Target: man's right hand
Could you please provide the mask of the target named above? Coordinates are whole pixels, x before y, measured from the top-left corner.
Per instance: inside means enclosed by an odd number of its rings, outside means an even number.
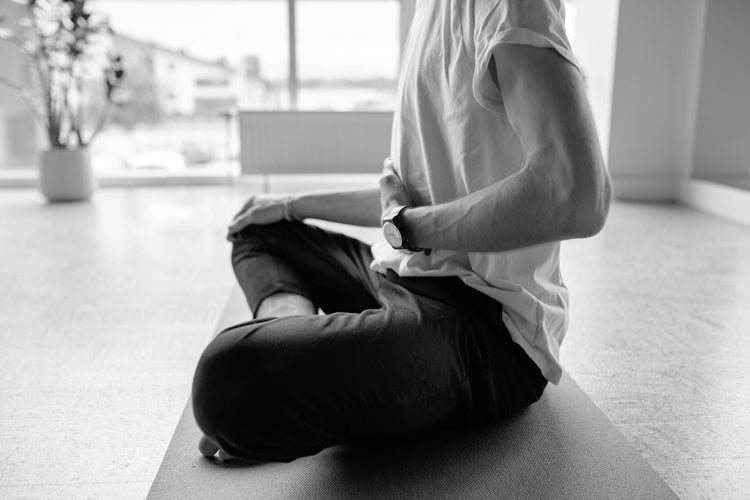
[[[302,193],[293,196],[269,194],[252,196],[234,218],[229,227],[229,237],[251,224],[262,225],[281,221],[286,218],[297,220],[315,219],[339,223],[371,227],[381,227],[381,189],[375,188],[325,192]],[[285,218],[285,206],[289,202],[288,210]]]
[[[250,197],[233,219],[228,228],[228,237],[240,231],[249,225],[253,224],[258,225],[275,223],[285,219],[285,205],[291,202],[292,198],[287,195],[265,194],[261,194]]]

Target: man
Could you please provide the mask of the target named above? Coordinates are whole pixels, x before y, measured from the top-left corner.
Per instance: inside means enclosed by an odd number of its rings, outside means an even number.
[[[564,8],[561,0],[426,0],[418,3],[405,50],[394,117],[391,152],[379,188],[293,197],[261,196],[251,198],[229,227],[234,269],[256,320],[225,330],[208,346],[196,370],[193,389],[194,415],[205,436],[200,444],[202,454],[256,460],[289,461],[349,438],[402,434],[441,427],[487,423],[511,415],[539,399],[548,380],[557,384],[562,374],[557,351],[566,331],[568,295],[559,271],[559,241],[597,234],[607,217],[611,190],[581,78],[564,30]],[[299,222],[306,217],[383,228],[387,243],[367,244]]]

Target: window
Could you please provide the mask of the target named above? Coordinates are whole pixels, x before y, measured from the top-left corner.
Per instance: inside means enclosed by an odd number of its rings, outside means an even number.
[[[298,108],[304,109],[358,110],[377,109],[393,109],[400,53],[399,32],[400,4],[398,0],[377,0],[344,2],[327,0],[304,0],[297,3],[298,82]]]
[[[291,16],[287,0],[98,0],[95,7],[109,15],[127,70],[126,94],[130,99],[129,105],[114,112],[109,124],[92,147],[93,164],[99,172],[163,170],[177,172],[225,169],[235,159],[238,142],[236,127],[228,122],[234,109],[391,109],[394,101],[399,55],[399,0],[357,0],[347,1],[299,0],[295,1],[296,16]],[[297,56],[294,71],[290,71],[290,28],[295,27]]]
[[[237,126],[230,122],[235,109],[285,110],[295,108],[309,110],[391,109],[394,101],[399,55],[400,0],[351,0],[346,2],[326,0],[174,0],[92,0],[91,8],[106,14],[116,34],[116,44],[123,57],[126,74],[122,89],[127,105],[114,109],[105,127],[91,147],[93,166],[99,175],[149,175],[155,173],[227,173],[238,152]],[[24,155],[12,163],[32,167],[37,146],[33,140]],[[290,45],[290,29],[296,36],[295,52]]]
[[[92,159],[95,169],[101,173],[144,173],[155,170],[167,173],[226,173],[235,158],[238,141],[235,128],[228,123],[235,108],[282,109],[288,101],[288,39],[286,2],[279,0],[218,1],[212,0],[98,0],[94,7],[109,16],[126,69],[126,78],[123,88],[128,104],[113,112],[107,127],[92,146]]]
[[[232,116],[235,109],[384,110],[393,109],[404,24],[400,16],[408,18],[416,0],[92,0],[91,7],[108,15],[116,34],[116,44],[122,53],[127,75],[123,90],[128,104],[114,110],[105,128],[91,147],[93,164],[99,175],[145,175],[158,171],[165,173],[229,173],[235,162],[239,142]],[[34,122],[21,103],[9,90],[0,88],[0,169],[28,169],[35,164],[35,153],[44,137],[34,133]],[[0,14],[16,19],[23,15],[23,7],[12,2],[0,3]],[[567,0],[568,28],[572,40],[575,15],[574,0]],[[12,47],[0,46],[0,63],[17,60]]]

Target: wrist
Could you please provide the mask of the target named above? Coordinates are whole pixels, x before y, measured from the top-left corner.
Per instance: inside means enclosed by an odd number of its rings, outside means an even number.
[[[284,199],[283,206],[283,218],[287,221],[296,221],[301,220],[295,208],[295,203],[298,199],[293,196],[289,195]]]
[[[419,207],[409,207],[401,212],[400,219],[400,227],[406,239],[413,245],[417,247],[424,248],[425,246],[418,236],[416,229],[418,223],[419,217],[418,218]]]
[[[382,217],[383,231],[386,240],[394,249],[405,250],[413,252],[423,252],[427,255],[431,254],[431,249],[418,244],[414,238],[415,232],[412,225],[406,217],[406,214],[413,211],[414,207],[402,206],[396,205],[387,210]]]

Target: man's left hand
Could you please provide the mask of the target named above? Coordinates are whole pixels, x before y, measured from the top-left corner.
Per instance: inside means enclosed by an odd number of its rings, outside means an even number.
[[[391,157],[385,159],[384,164],[383,173],[379,182],[381,193],[381,216],[387,212],[395,206],[411,206],[411,202],[409,194],[400,177],[395,170]]]

